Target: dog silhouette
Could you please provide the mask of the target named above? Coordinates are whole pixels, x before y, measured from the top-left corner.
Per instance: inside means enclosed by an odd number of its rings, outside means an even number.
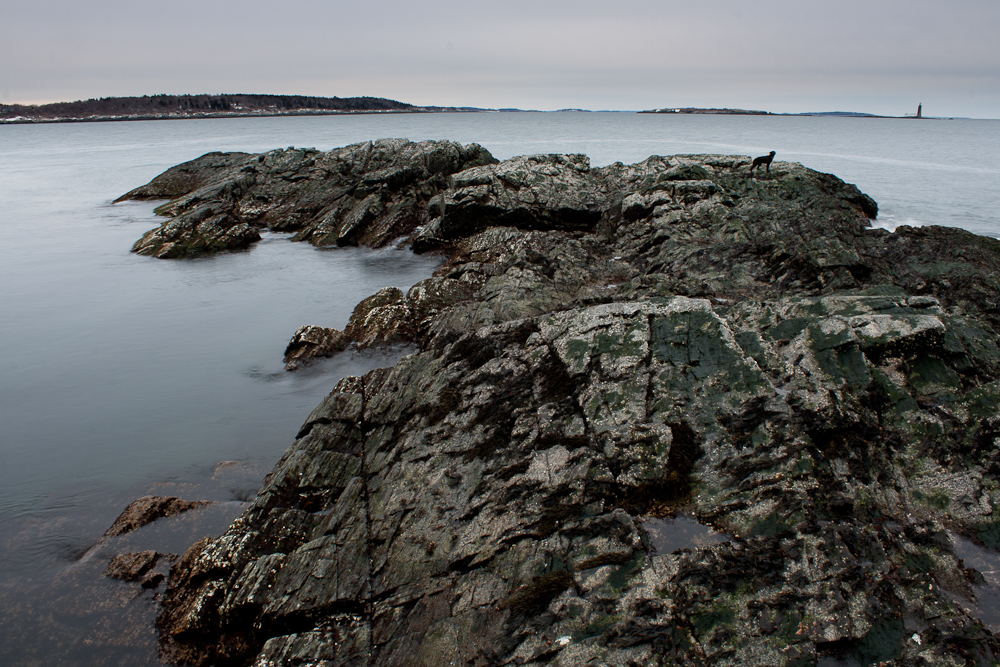
[[[767,173],[770,173],[770,165],[775,155],[775,151],[770,151],[769,155],[754,158],[751,166],[750,173],[752,176],[754,169],[762,165],[766,166]]]

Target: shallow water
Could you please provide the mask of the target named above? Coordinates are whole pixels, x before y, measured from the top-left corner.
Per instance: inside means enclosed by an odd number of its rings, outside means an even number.
[[[282,371],[281,356],[291,334],[302,324],[343,327],[357,301],[390,284],[404,288],[432,273],[438,259],[395,250],[317,249],[271,234],[247,251],[188,261],[163,261],[129,254],[132,243],[157,223],[151,202],[110,204],[115,198],[176,164],[214,150],[262,151],[291,145],[324,149],[382,137],[480,142],[498,158],[537,152],[586,153],[594,165],[637,162],[652,154],[697,153],[776,154],[853,182],[880,203],[879,225],[942,224],[1000,237],[1000,121],[959,121],[775,117],[641,115],[620,113],[482,113],[185,120],[0,127],[0,461],[0,664],[141,664],[152,659],[152,594],[99,576],[108,557],[80,560],[131,499],[149,493],[237,503],[252,496],[260,479],[290,443],[301,422],[341,376],[392,363],[396,355],[344,355],[293,375]],[[214,524],[176,525],[174,545],[225,529],[223,518]],[[238,460],[239,475],[219,481],[217,463]]]
[[[971,614],[980,620],[994,633],[1000,633],[1000,553],[980,546],[956,534],[951,534],[957,557],[962,559],[966,568],[975,570],[982,576],[982,580],[972,586],[974,600],[958,602],[967,607]]]
[[[117,665],[135,667],[159,664],[154,623],[163,586],[155,590],[142,589],[138,584],[110,579],[102,575],[110,559],[117,554],[151,550],[180,556],[200,537],[221,534],[248,504],[232,497],[252,495],[265,469],[233,461],[219,465],[205,479],[180,482],[161,482],[94,499],[89,513],[51,511],[43,515],[7,519],[0,534],[0,545],[6,556],[0,568],[0,665]],[[120,536],[94,541],[132,498],[143,495],[172,495],[216,500],[213,504],[159,520]],[[154,570],[165,574],[170,562],[160,561]]]
[[[66,267],[80,258],[66,260],[58,284],[37,283],[23,287],[14,306],[27,322],[40,322],[9,333],[0,399],[14,418],[4,423],[2,453],[7,465],[0,469],[0,515],[31,509],[47,494],[71,481],[75,485],[133,483],[151,471],[181,471],[192,465],[204,467],[226,458],[270,458],[291,440],[298,423],[331,387],[332,375],[361,372],[384,363],[375,356],[349,355],[302,373],[284,373],[281,360],[285,344],[301,323],[343,327],[355,303],[389,283],[405,288],[431,272],[437,261],[398,251],[371,252],[359,248],[323,252],[270,235],[249,252],[183,262],[144,262],[137,267],[133,256],[115,257],[97,266]]]
[[[728,535],[717,531],[711,527],[697,522],[692,516],[684,515],[679,515],[674,517],[664,518],[647,518],[642,521],[642,527],[646,531],[655,554],[668,554],[684,549],[690,549],[694,550],[725,542],[731,539]]]

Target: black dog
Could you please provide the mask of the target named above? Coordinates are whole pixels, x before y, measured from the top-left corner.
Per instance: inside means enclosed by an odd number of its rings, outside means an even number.
[[[775,155],[775,151],[771,151],[768,156],[761,156],[753,159],[752,165],[750,170],[750,174],[753,174],[754,169],[762,165],[766,165],[767,173],[770,173],[770,165]]]

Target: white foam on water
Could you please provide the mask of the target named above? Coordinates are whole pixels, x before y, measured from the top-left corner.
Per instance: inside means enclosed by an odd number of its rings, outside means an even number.
[[[871,221],[873,228],[879,228],[884,229],[890,232],[894,232],[899,226],[922,227],[925,223],[910,217],[900,218],[891,214],[885,214],[876,219]]]

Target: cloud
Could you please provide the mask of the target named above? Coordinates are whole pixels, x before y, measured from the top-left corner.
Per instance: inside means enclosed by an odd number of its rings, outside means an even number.
[[[781,111],[804,110],[807,104],[865,99],[885,113],[903,101],[940,100],[943,113],[1000,116],[1000,51],[993,46],[1000,24],[1000,4],[992,0],[958,0],[949,4],[921,0],[845,1],[819,4],[781,0],[684,2],[623,0],[616,3],[558,0],[511,1],[506,3],[372,1],[363,3],[305,1],[287,3],[178,0],[149,6],[110,0],[85,3],[45,0],[15,6],[0,30],[0,87],[19,99],[53,99],[166,92],[262,92],[331,95],[378,95],[415,103],[483,106],[644,108],[667,105],[748,106]]]

